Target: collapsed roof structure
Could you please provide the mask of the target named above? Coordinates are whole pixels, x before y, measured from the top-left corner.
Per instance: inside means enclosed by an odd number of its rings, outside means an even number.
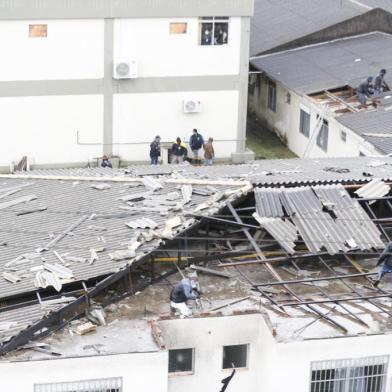
[[[359,302],[384,315],[391,316],[384,303],[392,294],[385,287],[373,288],[369,280],[373,274],[370,267],[390,236],[388,224],[392,213],[388,186],[382,181],[390,182],[392,158],[380,158],[261,161],[257,163],[199,168],[188,166],[132,167],[126,170],[85,169],[38,171],[0,176],[0,269],[1,273],[0,292],[3,306],[0,310],[0,353],[5,354],[34,340],[48,335],[78,317],[89,314],[97,301],[104,306],[128,297],[177,272],[179,268],[192,266],[201,273],[223,275],[245,281],[249,290],[260,296],[256,306],[247,296],[233,301],[245,300],[251,310],[263,306],[271,315],[283,315],[290,308],[303,310],[308,316],[323,320],[332,329],[343,335],[354,333],[340,320],[342,313],[353,322],[369,330],[371,322],[352,309],[352,304]],[[219,308],[215,302],[202,312],[216,312]],[[351,192],[358,188],[362,190],[357,196]]]

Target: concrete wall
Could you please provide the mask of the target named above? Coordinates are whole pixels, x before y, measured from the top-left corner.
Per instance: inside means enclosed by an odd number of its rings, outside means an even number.
[[[217,392],[221,386],[221,380],[230,374],[230,370],[222,370],[223,345],[249,344],[248,361],[248,368],[238,370],[230,385],[228,390],[254,392],[261,390],[258,386],[260,371],[260,353],[263,349],[260,333],[260,315],[248,315],[244,316],[218,317],[208,318],[175,320],[159,322],[161,327],[168,349],[194,348],[194,373],[189,375],[175,375],[169,376],[169,392],[181,391],[196,392]]]
[[[116,377],[123,377],[123,392],[135,392],[167,391],[167,352],[155,352],[153,353],[142,353],[63,359],[54,359],[43,361],[13,362],[14,363],[0,362],[0,371],[3,391],[33,392],[35,383],[52,383]]]
[[[301,96],[287,89],[280,83],[276,82],[277,96],[277,103],[275,112],[267,107],[268,87],[268,79],[266,76],[258,77],[258,81],[249,97],[249,109],[254,112],[261,121],[271,130],[277,133],[287,144],[288,148],[300,157],[303,157],[307,149],[307,157],[352,157],[359,156],[361,152],[366,155],[379,155],[380,153],[370,144],[354,132],[340,124],[331,113],[325,113],[324,117],[328,122],[329,126],[328,145],[326,152],[318,146],[315,139],[309,143],[311,147],[308,148],[309,142],[316,126],[317,120],[317,115],[323,111],[307,96]],[[304,108],[310,112],[310,138],[306,137],[299,131],[300,119],[300,108]],[[341,131],[346,131],[347,136],[346,143],[341,138]],[[290,95],[290,103],[286,102],[288,92]]]
[[[239,73],[240,52],[241,18],[232,17],[230,21],[228,38],[230,42],[226,45],[216,46],[205,46],[199,45],[199,18],[191,18],[133,19],[119,19],[115,21],[114,32],[114,59],[135,59],[138,63],[139,77],[186,76],[209,75],[235,75]],[[171,22],[187,22],[187,34],[169,34],[169,27]]]
[[[146,143],[138,145],[115,145],[113,151],[117,155],[138,161],[149,159],[149,144],[158,133],[164,142],[174,142],[177,135],[186,141],[190,138],[193,128],[197,128],[206,140],[211,135],[215,141],[215,151],[218,158],[229,156],[230,152],[236,150],[238,93],[237,91],[196,91],[194,92],[152,93],[128,94],[117,94],[114,98],[114,142],[119,143],[133,142]],[[183,113],[183,99],[194,99],[202,101],[202,113]]]
[[[166,141],[173,141],[177,136],[188,137],[194,127],[199,128],[205,137],[212,136],[216,141],[216,152],[218,158],[229,158],[232,152],[244,152],[246,100],[246,70],[241,64],[248,64],[249,28],[249,17],[236,16],[230,17],[228,44],[219,46],[199,46],[199,17],[169,17],[148,18],[94,19],[29,19],[0,21],[0,41],[3,57],[0,67],[0,123],[3,150],[0,156],[0,168],[8,167],[12,161],[19,161],[25,154],[34,165],[76,165],[106,154],[119,155],[125,161],[149,161],[149,144],[157,133]],[[113,63],[135,59],[138,65],[138,78],[133,80],[113,80]],[[184,114],[183,99],[196,99],[202,102],[202,113]],[[47,24],[47,37],[29,38],[29,24]],[[187,34],[169,34],[170,22],[187,22]],[[77,130],[80,134],[81,145],[77,143]],[[233,4],[227,2],[228,14]],[[184,8],[192,5],[185,0]]]

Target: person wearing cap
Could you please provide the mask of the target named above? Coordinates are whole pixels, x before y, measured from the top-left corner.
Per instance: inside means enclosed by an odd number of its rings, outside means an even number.
[[[158,165],[158,160],[161,154],[160,140],[161,140],[160,136],[158,134],[151,143],[150,146],[150,151],[151,165]]]
[[[375,94],[379,94],[385,91],[389,91],[390,89],[388,85],[384,79],[386,72],[386,70],[385,69],[381,69],[378,75],[375,79],[374,84],[374,90]]]
[[[195,281],[187,278],[184,278],[173,288],[170,294],[170,306],[172,311],[179,311],[182,316],[190,316],[192,313],[191,309],[188,307],[187,302],[189,300],[195,300],[199,299],[201,294],[196,285]]]
[[[370,76],[360,84],[357,89],[357,93],[359,101],[362,105],[366,105],[367,98],[371,96],[373,92],[373,88],[372,84],[373,78],[374,77]]]
[[[112,168],[112,164],[109,159],[108,156],[104,155],[102,158],[101,167],[106,168]]]

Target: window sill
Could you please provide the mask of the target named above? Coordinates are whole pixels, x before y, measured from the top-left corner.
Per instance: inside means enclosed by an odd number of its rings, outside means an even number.
[[[189,376],[194,375],[194,372],[192,371],[185,371],[183,372],[173,372],[168,374],[169,376],[169,378],[173,378],[179,376]]]
[[[235,369],[237,371],[241,372],[248,371],[249,369],[249,367],[241,367],[237,368],[233,368],[222,369],[222,373],[231,373],[233,369]]]

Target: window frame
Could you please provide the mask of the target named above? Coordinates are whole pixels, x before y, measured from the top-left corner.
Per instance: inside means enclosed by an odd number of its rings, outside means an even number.
[[[272,111],[275,112],[277,111],[277,87],[276,82],[272,81],[273,80],[268,80],[267,93],[267,108]],[[273,91],[273,94],[270,94],[271,91]]]
[[[233,367],[224,367],[224,360],[225,362],[224,355],[225,349],[226,347],[245,346],[246,348],[246,366],[236,367],[235,366],[234,369],[249,369],[249,360],[250,344],[248,343],[244,343],[240,344],[236,344],[226,345],[222,346],[222,370],[225,371],[232,370],[234,368]]]
[[[176,348],[168,349],[168,374],[170,377],[182,375],[192,375],[194,374],[195,366],[195,348],[185,347],[183,348]],[[191,362],[191,370],[177,371],[170,371],[170,352],[176,351],[180,351],[181,350],[190,350],[192,351]]]
[[[60,382],[46,383],[34,383],[34,392],[56,392],[60,391],[65,392],[96,392],[100,391],[111,392],[113,391],[118,392],[123,392],[124,385],[123,384],[123,377],[110,377],[106,378],[92,379],[73,381]]]
[[[211,16],[205,17],[199,17],[199,21],[198,23],[199,27],[198,40],[198,46],[204,46],[208,47],[213,46],[224,46],[229,44],[230,28],[230,17],[226,17],[220,16],[221,17]],[[215,32],[216,24],[223,24],[227,24],[227,37],[226,42],[222,43],[215,43]],[[207,44],[203,44],[203,24],[211,24],[211,43]]]
[[[329,388],[337,386],[337,390],[344,392],[351,391],[359,383],[366,386],[367,380],[371,380],[373,387],[373,380],[381,378],[381,384],[377,392],[385,392],[388,378],[389,355],[375,356],[345,359],[318,361],[312,361],[310,365],[309,392],[322,391],[328,392]],[[367,372],[372,367],[382,367],[382,372],[374,374],[367,374],[365,369],[368,368]],[[359,371],[364,373],[358,376]],[[370,373],[375,373],[373,368]],[[326,377],[332,373],[332,377]]]
[[[307,138],[311,137],[310,136],[310,129],[311,117],[310,110],[300,105],[299,127],[299,130],[300,134],[301,134]],[[302,113],[304,113],[307,117],[308,115],[308,126],[307,133],[303,132],[303,121]]]
[[[317,146],[325,152],[329,151],[328,150],[329,134],[329,122],[323,118],[322,123],[322,124],[318,132],[318,134],[316,138],[316,142]],[[326,137],[325,138],[324,133],[326,133]],[[324,143],[324,139],[326,139],[325,142],[325,146]]]

